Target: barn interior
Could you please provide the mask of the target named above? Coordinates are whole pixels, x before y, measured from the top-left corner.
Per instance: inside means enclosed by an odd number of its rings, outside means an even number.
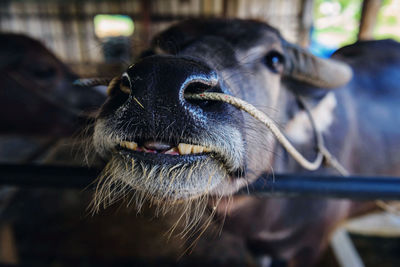
[[[167,244],[158,236],[164,236],[172,224],[161,224],[159,218],[148,219],[129,208],[116,204],[93,215],[89,209],[94,188],[71,178],[60,181],[55,176],[50,186],[34,186],[36,171],[32,171],[31,166],[59,166],[66,172],[74,172],[75,167],[98,166],[85,159],[85,141],[80,131],[93,123],[93,115],[104,100],[105,87],[80,88],[75,91],[52,87],[57,79],[72,83],[79,78],[111,78],[121,74],[149,45],[153,36],[180,21],[193,18],[231,18],[254,19],[266,22],[279,30],[286,40],[299,45],[321,57],[328,57],[337,49],[354,41],[392,38],[400,42],[400,0],[292,0],[288,1],[272,0],[105,0],[69,1],[33,0],[27,1],[7,0],[0,2],[0,106],[0,166],[0,264],[6,266],[174,266],[179,265],[202,266],[195,262],[169,262],[169,255],[179,256],[186,251],[178,245],[182,243],[181,237],[172,235]],[[400,210],[389,211],[385,209],[344,224],[331,243],[329,251],[324,254],[318,266],[400,266]],[[12,62],[21,57],[27,59],[25,63],[31,73],[17,73]],[[9,181],[8,177],[15,168],[26,178],[20,185]],[[142,229],[137,233],[133,219],[148,223],[148,229]],[[41,67],[44,59],[57,65],[57,70]],[[17,34],[32,38],[35,42],[12,39]],[[33,78],[47,79],[48,83],[34,84]],[[48,51],[56,56],[49,58],[41,56]],[[16,94],[11,96],[8,90],[15,87]],[[15,99],[15,102],[6,102],[1,99]],[[58,95],[58,90],[67,95]]]

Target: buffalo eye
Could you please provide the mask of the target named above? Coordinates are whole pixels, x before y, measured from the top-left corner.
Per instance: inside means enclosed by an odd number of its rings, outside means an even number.
[[[111,80],[108,85],[107,90],[107,95],[110,96],[122,95],[126,96],[130,94],[130,86],[129,79],[124,75],[121,77],[116,77]]]
[[[269,51],[265,56],[263,61],[264,63],[272,72],[277,73],[282,73],[284,69],[284,56],[280,53],[277,51]]]

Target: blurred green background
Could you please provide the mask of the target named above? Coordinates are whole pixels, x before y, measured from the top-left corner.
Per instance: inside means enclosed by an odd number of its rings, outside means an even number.
[[[362,5],[362,0],[315,0],[314,9],[314,29],[312,35],[312,39],[324,46],[329,47],[336,48],[353,43],[357,40],[358,29],[361,15]],[[378,15],[374,35],[374,39],[382,39],[391,38],[400,41],[400,0],[383,0],[381,8]]]

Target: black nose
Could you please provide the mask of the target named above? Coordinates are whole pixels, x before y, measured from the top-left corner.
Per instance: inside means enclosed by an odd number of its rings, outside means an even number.
[[[182,114],[190,112],[195,116],[199,110],[206,111],[210,111],[215,110],[217,103],[211,103],[204,101],[195,101],[185,99],[185,94],[192,93],[199,93],[208,91],[221,92],[217,73],[204,63],[192,59],[169,56],[151,56],[144,59],[127,70],[127,73],[131,81],[131,94],[145,106],[148,106],[154,113],[170,113],[174,115]]]
[[[169,148],[164,145],[176,146],[183,141],[187,143],[194,142],[209,135],[214,128],[222,129],[231,125],[236,127],[242,120],[241,113],[230,105],[220,101],[192,101],[185,98],[185,94],[207,92],[221,92],[228,93],[223,84],[217,72],[203,62],[186,57],[168,56],[147,56],[129,68],[122,76],[120,83],[115,85],[115,93],[111,95],[103,106],[99,118],[109,117],[114,118],[115,127],[148,149],[161,151]],[[118,86],[130,87],[130,90],[117,90]]]

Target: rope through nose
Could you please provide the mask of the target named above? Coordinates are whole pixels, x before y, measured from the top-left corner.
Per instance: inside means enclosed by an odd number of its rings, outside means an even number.
[[[208,100],[221,101],[232,105],[237,108],[247,112],[250,115],[264,124],[272,133],[278,141],[293,158],[304,168],[311,171],[317,170],[321,165],[324,158],[326,162],[337,170],[343,175],[347,175],[348,173],[345,169],[324,146],[322,141],[322,137],[319,132],[315,131],[317,135],[317,156],[314,161],[309,161],[296,149],[279,129],[270,117],[269,117],[251,104],[239,98],[233,96],[220,93],[203,93],[199,94],[186,94],[184,98],[199,100]],[[308,111],[308,116],[312,116],[311,115]]]
[[[232,105],[241,110],[246,112],[256,119],[263,123],[271,131],[278,141],[291,156],[304,168],[311,171],[316,170],[320,167],[323,161],[329,166],[333,168],[343,176],[349,176],[350,174],[344,166],[340,164],[338,160],[331,154],[324,144],[322,134],[317,131],[312,115],[310,111],[302,98],[298,97],[299,102],[306,112],[312,125],[317,141],[317,156],[314,161],[310,161],[305,158],[300,153],[290,142],[279,129],[273,121],[265,114],[249,103],[239,98],[221,93],[216,93],[206,92],[199,94],[189,94],[185,95],[185,98],[199,100],[208,100],[221,101]],[[387,203],[383,201],[379,200],[375,202],[378,207],[391,214],[398,215],[400,210],[396,204]]]
[[[314,161],[307,160],[290,142],[279,129],[273,121],[265,114],[249,103],[239,98],[221,93],[206,92],[198,94],[185,94],[185,99],[221,101],[235,106],[237,108],[246,112],[256,119],[263,123],[272,133],[278,141],[293,158],[304,168],[311,171],[316,170],[321,166],[323,159],[329,165],[337,170],[341,174],[346,177],[349,173],[326,148],[324,145],[321,133],[316,130],[311,113],[307,108],[302,100],[300,102],[307,114],[311,122],[315,134],[317,138],[317,155]],[[89,87],[97,85],[104,85],[109,83],[111,79],[109,78],[91,78],[87,79],[77,79],[74,84],[86,87]]]

